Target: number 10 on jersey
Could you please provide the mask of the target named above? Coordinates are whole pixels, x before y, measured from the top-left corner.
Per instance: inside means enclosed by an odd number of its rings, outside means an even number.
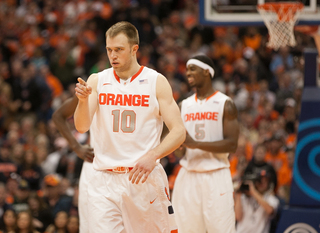
[[[135,130],[136,118],[136,113],[132,110],[125,110],[121,112],[120,110],[114,110],[112,111],[113,119],[113,132],[119,132],[119,127],[125,133],[131,133]]]

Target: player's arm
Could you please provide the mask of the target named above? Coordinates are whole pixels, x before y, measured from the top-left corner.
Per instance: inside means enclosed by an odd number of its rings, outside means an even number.
[[[168,133],[160,144],[160,145],[155,148],[154,151],[156,155],[156,159],[162,158],[171,153],[178,148],[183,142],[185,140],[186,132],[185,128],[183,124],[179,108],[173,97],[171,87],[169,83],[165,77],[159,74],[157,81],[157,97],[159,104],[161,114],[165,124],[168,129]]]
[[[163,125],[163,130],[161,136],[161,141],[166,137],[169,132],[169,130],[165,123]],[[179,102],[181,103],[178,103],[179,110],[181,110],[181,104],[183,103]]]
[[[67,123],[67,119],[73,115],[75,111],[76,107],[78,103],[78,99],[75,95],[65,101],[53,114],[52,118],[57,128],[61,134],[68,142],[72,150],[75,151],[79,158],[80,158],[89,162],[92,162],[94,156],[93,151],[94,150],[87,145],[81,145],[76,139],[69,128]]]
[[[80,78],[78,78],[78,82],[75,89],[76,95],[78,99],[78,103],[74,114],[75,127],[80,133],[84,133],[88,131],[90,127],[94,114],[97,108],[98,103],[97,102],[97,91],[98,75],[96,74],[92,74],[88,79],[88,81],[86,82]]]
[[[148,176],[152,171],[156,165],[156,161],[161,158],[162,158],[171,153],[175,150],[182,144],[185,139],[186,132],[181,118],[179,109],[176,103],[173,98],[172,91],[170,85],[165,77],[159,74],[157,81],[156,91],[157,99],[159,103],[160,113],[169,131],[169,132],[161,142],[158,146],[153,149],[139,159],[134,167],[131,171],[129,176],[129,180],[133,183],[138,184],[143,176],[142,183],[146,181]]]
[[[275,211],[275,209],[264,199],[263,195],[258,192],[254,185],[252,181],[248,181],[249,189],[249,191],[252,197],[255,198],[259,205],[262,206],[262,207],[269,216],[273,214]]]
[[[234,153],[237,148],[239,132],[239,125],[237,117],[237,110],[235,105],[232,100],[226,100],[224,109],[223,126],[223,140],[212,142],[201,142],[193,140],[188,134],[186,140],[184,143],[185,146],[189,148],[196,148],[215,153]]]
[[[236,192],[235,194],[234,203],[235,215],[236,221],[241,221],[243,217],[243,209],[241,201],[241,194],[240,192]]]

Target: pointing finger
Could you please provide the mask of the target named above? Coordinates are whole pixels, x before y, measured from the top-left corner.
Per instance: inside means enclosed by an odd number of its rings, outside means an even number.
[[[81,78],[80,77],[77,79],[79,83],[86,86],[87,85],[85,81]]]

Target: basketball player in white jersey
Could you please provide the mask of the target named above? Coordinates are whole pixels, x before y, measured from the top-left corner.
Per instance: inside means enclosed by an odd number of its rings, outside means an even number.
[[[179,233],[231,233],[235,232],[235,220],[232,179],[230,174],[228,157],[229,153],[236,151],[239,131],[236,108],[232,100],[227,96],[212,87],[211,80],[214,75],[213,62],[207,56],[199,55],[188,60],[186,75],[190,86],[196,88],[196,93],[181,102],[181,114],[187,133],[187,137],[183,145],[186,147],[185,156],[180,160],[181,168],[176,179],[173,191],[172,201],[176,216]]]
[[[84,160],[81,171],[79,182],[79,195],[78,199],[79,223],[80,224],[79,231],[81,233],[89,233],[88,221],[87,196],[87,189],[89,181],[93,173],[93,166],[92,164],[94,155],[93,150],[90,146],[86,145],[81,145],[76,139],[71,132],[69,128],[67,123],[67,119],[73,115],[76,108],[78,101],[78,97],[74,96],[65,101],[54,113],[52,118],[56,126],[59,131],[67,140],[71,149],[78,155],[78,157]]]
[[[83,133],[90,129],[91,138],[95,156],[93,162],[93,179],[89,180],[88,195],[89,233],[122,233],[177,232],[173,217],[173,211],[169,198],[167,177],[162,166],[159,164],[159,160],[179,147],[185,139],[185,131],[178,107],[173,98],[171,87],[164,76],[151,69],[139,65],[136,56],[139,46],[138,30],[129,22],[119,22],[106,31],[106,46],[111,68],[90,76],[87,83],[79,77],[75,91],[79,101],[74,116],[76,129]],[[169,129],[169,134],[160,143],[163,121]]]

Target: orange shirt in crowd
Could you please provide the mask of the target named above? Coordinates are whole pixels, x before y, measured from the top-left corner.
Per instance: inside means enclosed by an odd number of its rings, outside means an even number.
[[[50,74],[46,76],[46,82],[48,85],[52,92],[52,97],[56,97],[60,95],[63,91],[63,87],[59,79],[53,75],[51,74]]]
[[[286,139],[286,146],[289,147],[293,147],[295,144],[297,139],[297,135],[294,133],[291,134],[290,133]]]
[[[277,175],[278,183],[278,187],[280,187],[284,185],[288,185],[289,186],[291,185],[292,175],[293,170],[292,167],[289,167],[288,164],[285,164],[278,170]]]
[[[286,152],[280,151],[277,153],[279,154],[273,155],[269,152],[266,153],[265,161],[273,165],[275,170],[278,171],[279,171],[280,168],[284,166],[287,166],[287,156]]]
[[[250,47],[254,50],[256,51],[261,45],[261,41],[262,37],[260,34],[256,34],[256,35],[252,37],[246,36],[244,36],[244,43],[245,47]]]
[[[64,42],[69,42],[67,41],[71,38],[66,34],[53,34],[50,38],[49,42],[52,47],[56,48],[59,44],[59,43]]]
[[[218,59],[224,56],[225,57],[227,58],[228,63],[232,63],[234,59],[233,54],[233,49],[226,43],[221,43],[213,42],[212,44],[214,48],[213,53],[212,55],[213,59]]]
[[[237,169],[238,161],[238,157],[235,155],[230,155],[229,158],[230,168],[231,176],[233,177],[237,175]]]
[[[23,33],[20,41],[22,45],[25,49],[26,52],[29,57],[32,57],[36,48],[41,46],[44,42],[44,38],[39,36],[40,35],[32,35],[30,30],[27,31]]]
[[[100,15],[103,19],[107,20],[108,19],[112,16],[113,12],[111,4],[107,3],[103,3],[103,6],[101,10],[100,11]]]

